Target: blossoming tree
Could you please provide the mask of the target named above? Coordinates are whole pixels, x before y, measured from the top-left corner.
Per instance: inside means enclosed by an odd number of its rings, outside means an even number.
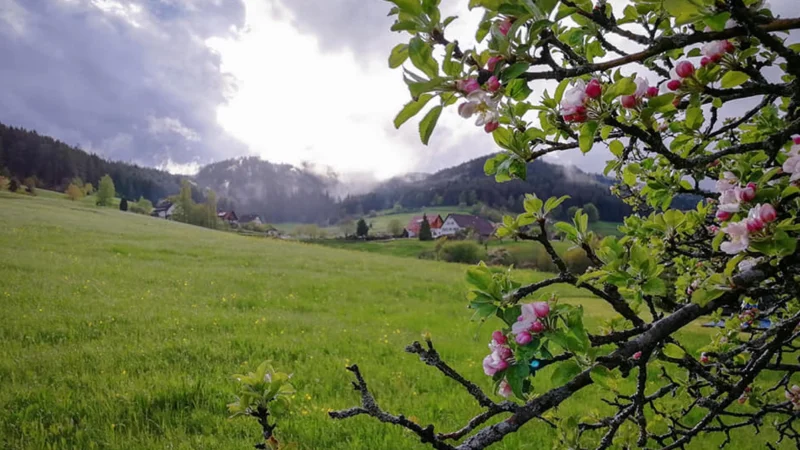
[[[468,271],[470,305],[477,319],[496,324],[483,366],[502,402],[489,393],[442,360],[429,338],[405,349],[462,386],[484,410],[458,430],[442,432],[380,409],[358,367],[352,366],[362,405],[330,414],[338,420],[362,414],[406,428],[436,449],[483,449],[537,419],[559,428],[563,448],[683,448],[703,433],[718,433],[725,445],[734,430],[770,428],[779,445],[800,445],[795,421],[800,415],[800,348],[800,255],[798,251],[800,182],[800,45],[792,45],[785,32],[800,28],[800,18],[778,18],[759,0],[632,0],[614,5],[602,0],[470,0],[469,7],[484,10],[473,49],[447,39],[446,29],[456,17],[442,18],[438,0],[390,0],[396,21],[392,29],[410,35],[410,41],[391,50],[390,66],[401,67],[412,98],[395,119],[397,127],[433,103],[419,123],[421,140],[427,143],[444,108],[451,107],[491,135],[503,152],[487,161],[485,171],[500,182],[525,177],[526,163],[546,155],[571,150],[611,152],[605,171],[617,178],[614,191],[636,211],[622,225],[623,238],[607,237],[597,244],[580,210],[571,222],[554,224],[564,238],[583,250],[594,265],[584,274],[571,273],[550,242],[546,227],[548,215],[565,199],[526,197],[524,214],[505,218],[497,235],[540,242],[560,271],[556,276],[525,286],[514,281],[509,274],[480,265]],[[612,309],[616,317],[600,329],[584,327],[582,308],[561,303],[541,289],[567,284],[585,290]],[[604,389],[613,414],[595,418],[551,417],[550,412],[592,384]],[[721,319],[723,309],[737,311],[701,343],[687,341],[680,331],[694,323]],[[697,195],[697,208],[683,211],[669,207],[676,195]],[[537,390],[536,373],[549,366],[554,390]]]

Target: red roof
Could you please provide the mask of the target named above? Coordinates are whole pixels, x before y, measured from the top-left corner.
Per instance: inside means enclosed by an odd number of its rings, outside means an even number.
[[[419,234],[419,232],[423,220],[423,216],[416,216],[411,219],[406,227],[407,230],[415,234]],[[443,221],[440,215],[428,217],[428,219],[431,229],[438,229],[442,227]]]

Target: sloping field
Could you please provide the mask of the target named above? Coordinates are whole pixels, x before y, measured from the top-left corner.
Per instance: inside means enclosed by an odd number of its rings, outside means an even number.
[[[278,435],[302,449],[425,449],[404,431],[362,417],[338,423],[327,418],[327,410],[353,406],[359,401],[344,366],[358,361],[380,403],[388,410],[437,424],[437,431],[450,431],[479,410],[474,401],[454,384],[401,350],[428,330],[446,360],[489,390],[491,382],[482,372],[481,363],[492,328],[469,322],[464,297],[463,266],[239,236],[62,200],[0,193],[0,449],[247,449],[257,441],[258,427],[252,422],[227,420],[226,404],[233,399],[234,387],[229,375],[249,369],[269,358],[278,369],[293,372],[297,390],[292,415],[281,419]],[[540,421],[500,445],[501,449],[552,448],[555,431]],[[600,389],[588,388],[562,406],[558,413],[586,415],[603,408]],[[596,329],[606,310],[598,301],[569,288],[561,293],[586,307],[590,329]],[[546,370],[533,380],[539,393],[551,386]],[[736,448],[763,448],[763,440],[741,439]],[[543,275],[520,271],[523,280],[541,279]],[[701,440],[694,448],[714,448],[712,440]],[[697,331],[698,347],[706,340],[705,331]]]

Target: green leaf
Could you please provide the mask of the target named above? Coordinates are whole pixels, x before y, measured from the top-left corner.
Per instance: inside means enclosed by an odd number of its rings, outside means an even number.
[[[427,146],[431,136],[443,109],[443,106],[436,106],[429,111],[427,115],[423,118],[419,125],[419,129],[421,140]]]
[[[477,266],[471,267],[466,271],[466,279],[469,285],[481,291],[488,292],[491,290],[491,286],[493,282],[493,276],[491,270],[485,265],[482,264]]]
[[[495,314],[498,309],[493,303],[487,303],[475,302],[470,304],[470,308],[476,310],[471,319],[471,320],[475,321],[479,320],[483,320]]]
[[[543,201],[534,195],[529,194],[524,201],[523,205],[526,212],[537,214],[540,213],[541,209],[543,205]]]
[[[648,102],[648,107],[660,112],[665,112],[662,108],[670,110],[674,108],[673,102],[676,96],[676,95],[672,93],[668,93],[649,99]]]
[[[730,19],[731,15],[729,12],[722,12],[715,15],[706,17],[704,20],[707,25],[714,31],[723,31],[725,28],[726,22]]]
[[[591,369],[590,374],[593,381],[600,386],[611,391],[616,392],[618,388],[618,382],[615,372],[602,365],[597,365]]]
[[[614,129],[614,127],[608,125],[604,125],[600,130],[600,137],[604,140],[608,139],[611,133]]]
[[[510,81],[506,87],[505,91],[506,95],[514,100],[518,101],[522,101],[526,99],[532,92],[526,80],[517,78]]]
[[[554,98],[557,103],[559,103],[562,101],[565,90],[569,84],[569,78],[562,80],[558,85],[555,91],[555,95]]]
[[[729,71],[724,75],[720,81],[721,87],[726,89],[735,87],[740,85],[744,83],[750,79],[750,76],[743,72],[737,71]]]
[[[613,140],[615,141],[610,142],[609,147],[610,150],[613,155],[617,157],[621,157],[624,151],[624,146],[622,142],[618,140]]]
[[[556,208],[563,203],[566,199],[572,198],[568,195],[565,195],[559,198],[552,197],[547,200],[544,206],[544,213],[546,214]]]
[[[703,112],[700,107],[689,107],[686,112],[686,125],[689,129],[694,130],[698,130],[702,125],[704,121]]]
[[[401,66],[407,59],[409,55],[408,48],[409,50],[409,44],[399,44],[393,48],[389,57],[389,64],[390,68],[396,68]]]
[[[418,100],[407,103],[394,119],[394,126],[399,129],[405,122],[420,112],[423,107],[433,98],[433,95],[425,94],[420,96]]]
[[[650,278],[642,287],[644,294],[649,295],[663,296],[667,293],[666,285],[662,279],[658,278]]]
[[[515,79],[520,75],[526,72],[531,65],[527,63],[519,62],[508,67],[502,71],[501,76],[501,80],[505,82],[510,80]]]
[[[603,95],[603,99],[607,102],[611,101],[622,95],[630,95],[634,93],[636,89],[636,85],[634,81],[630,78],[625,77],[621,79],[608,88]]]
[[[669,343],[664,346],[662,353],[670,358],[681,359],[684,357],[685,353],[683,349],[676,345],[671,343]]]
[[[432,56],[432,47],[426,43],[419,37],[415,37],[410,41],[409,48],[409,55],[411,60],[415,67],[416,67],[431,78],[437,77],[439,73],[439,67],[437,62]]]
[[[598,128],[598,121],[590,121],[585,123],[581,128],[580,132],[579,141],[581,151],[585,154],[591,150],[594,143],[595,135]]]
[[[571,359],[560,364],[558,366],[551,376],[551,383],[556,386],[564,385],[576,376],[582,372],[581,367],[577,363],[577,362]]]
[[[523,388],[525,379],[530,375],[530,369],[527,364],[527,362],[523,362],[519,364],[509,367],[505,372],[506,379],[515,395],[519,398],[524,400],[525,398]]]
[[[420,15],[423,11],[419,0],[387,0],[390,2],[396,4],[400,11],[415,15]]]
[[[457,77],[461,75],[462,68],[461,61],[453,60],[452,56],[455,48],[455,43],[451,43],[446,46],[445,56],[442,64],[442,68],[446,75],[453,77]]]

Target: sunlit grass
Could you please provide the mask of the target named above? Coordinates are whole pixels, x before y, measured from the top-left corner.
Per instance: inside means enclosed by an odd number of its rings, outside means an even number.
[[[452,382],[403,352],[404,346],[429,330],[444,359],[489,390],[490,382],[480,368],[492,326],[470,323],[465,300],[464,266],[239,236],[43,196],[34,198],[0,192],[0,407],[0,448],[19,449],[71,448],[146,449],[245,449],[257,441],[258,425],[228,420],[225,406],[235,391],[229,376],[271,358],[276,368],[293,373],[297,393],[292,415],[281,420],[278,434],[303,449],[403,449],[426,448],[406,432],[363,417],[336,423],[326,417],[327,410],[353,406],[359,401],[344,365],[358,362],[382,406],[447,431],[460,426],[479,410],[474,401]],[[554,430],[536,422],[497,447],[502,449],[553,448]],[[565,301],[585,306],[590,331],[611,315],[605,305],[574,288],[560,289]],[[599,399],[603,392],[592,386],[565,403],[557,413],[582,415],[605,408]],[[709,331],[695,326],[684,333],[697,348],[706,342]],[[743,431],[737,449],[763,448],[763,441]],[[537,393],[551,388],[547,371],[534,378]],[[547,275],[524,271],[518,274],[525,281],[539,280]],[[714,448],[715,439],[701,439],[692,448]]]

